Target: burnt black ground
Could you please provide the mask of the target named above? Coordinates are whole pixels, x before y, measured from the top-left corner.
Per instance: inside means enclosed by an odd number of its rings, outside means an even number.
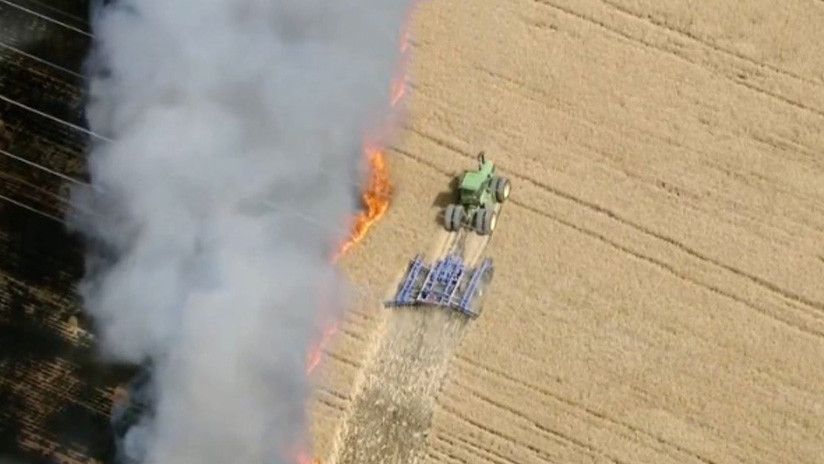
[[[83,272],[82,249],[77,239],[69,235],[60,221],[66,208],[67,181],[46,169],[78,179],[84,179],[84,152],[89,141],[87,133],[31,111],[27,106],[73,125],[85,127],[82,110],[84,81],[79,72],[91,40],[87,19],[87,0],[0,0],[0,150],[0,220],[0,456],[35,463],[108,462],[112,449],[108,419],[112,388],[127,375],[96,361],[93,347],[72,334],[71,316],[79,317],[80,306],[75,288]],[[14,157],[41,165],[36,167]]]

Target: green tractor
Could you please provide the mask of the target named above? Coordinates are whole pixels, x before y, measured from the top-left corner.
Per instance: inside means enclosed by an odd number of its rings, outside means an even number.
[[[447,231],[454,231],[465,227],[472,229],[483,235],[490,235],[495,227],[497,219],[495,209],[496,203],[503,203],[508,198],[511,189],[509,179],[494,175],[495,167],[493,162],[485,160],[484,152],[480,152],[478,156],[479,168],[473,171],[466,170],[458,179],[458,203],[448,205],[444,211],[444,225]]]

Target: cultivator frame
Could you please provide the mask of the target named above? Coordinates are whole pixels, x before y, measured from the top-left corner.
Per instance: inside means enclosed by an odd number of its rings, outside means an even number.
[[[411,306],[438,306],[452,308],[474,319],[480,314],[479,302],[482,286],[491,279],[494,271],[491,258],[486,258],[474,269],[467,266],[459,255],[451,253],[443,258],[435,261],[431,266],[427,265],[421,253],[411,260],[404,277],[399,284],[394,298],[385,304],[390,307]]]

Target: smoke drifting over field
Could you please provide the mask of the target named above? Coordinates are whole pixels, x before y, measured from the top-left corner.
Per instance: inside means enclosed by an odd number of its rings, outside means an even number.
[[[299,442],[304,431],[305,355],[326,312],[341,309],[321,304],[320,291],[339,302],[341,284],[328,259],[358,205],[353,191],[364,175],[362,135],[377,125],[388,110],[390,83],[397,62],[400,27],[412,2],[376,0],[130,0],[92,9],[96,43],[88,62],[89,87],[88,122],[91,130],[113,141],[95,143],[87,161],[94,188],[74,190],[71,223],[89,242],[87,275],[80,288],[88,312],[94,317],[104,353],[118,361],[139,362],[151,357],[155,364],[159,395],[157,414],[146,438],[146,463],[289,463],[282,454]]]

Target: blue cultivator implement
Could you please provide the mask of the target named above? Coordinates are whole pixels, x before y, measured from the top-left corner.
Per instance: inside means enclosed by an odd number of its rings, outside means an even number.
[[[425,305],[449,307],[473,318],[477,317],[480,312],[480,297],[483,285],[491,279],[493,272],[492,262],[491,258],[485,258],[476,269],[467,268],[460,256],[451,254],[437,261],[431,266],[427,266],[422,255],[418,255],[411,261],[404,277],[400,284],[393,300],[386,302],[386,306],[416,306]]]

